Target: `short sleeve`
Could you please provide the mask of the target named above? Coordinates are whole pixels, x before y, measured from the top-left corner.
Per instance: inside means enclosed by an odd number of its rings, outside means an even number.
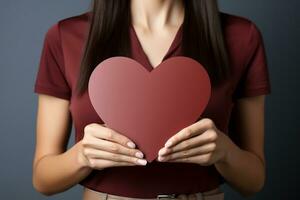
[[[247,40],[245,48],[244,65],[244,70],[234,92],[233,97],[235,99],[266,94],[271,94],[271,87],[269,74],[266,55],[262,34],[255,24],[251,23],[249,32],[249,36]]]
[[[71,90],[66,79],[65,72],[64,60],[59,31],[59,23],[56,23],[49,28],[45,35],[42,52],[41,53],[39,65],[35,80],[34,91],[36,93],[40,93],[50,95],[61,98],[69,100],[71,95]]]

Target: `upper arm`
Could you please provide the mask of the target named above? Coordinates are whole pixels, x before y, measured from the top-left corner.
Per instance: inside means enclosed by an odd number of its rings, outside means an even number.
[[[243,149],[254,153],[265,163],[264,152],[264,118],[265,96],[271,93],[271,82],[270,80],[266,54],[262,34],[255,24],[251,23],[249,27],[249,34],[245,41],[244,56],[244,60],[243,65],[244,69],[238,82],[235,90],[232,96],[234,104],[231,120],[229,126],[229,134],[234,141]]]
[[[46,155],[55,154],[59,154],[65,151],[66,149],[71,130],[71,119],[69,109],[69,101],[64,99],[55,97],[50,95],[40,94],[38,97],[38,105],[36,123],[36,143],[34,161],[34,166],[36,165],[37,161],[41,158]]]
[[[265,95],[260,95],[258,96],[248,97],[242,98],[237,100],[234,106],[232,113],[230,136],[241,149],[249,151],[253,153],[259,157],[263,163],[265,163],[264,150],[264,120],[265,116],[264,112],[265,108]]]
[[[59,23],[56,23],[48,29],[44,39],[43,49],[42,49],[39,66],[36,76],[34,87],[34,92],[39,94],[38,97],[38,104],[36,124],[36,148],[34,160],[34,166],[39,159],[46,155],[62,153],[66,148],[71,128],[71,116],[69,110],[69,105],[71,98],[72,91],[67,79],[64,58],[63,49],[60,34]]]

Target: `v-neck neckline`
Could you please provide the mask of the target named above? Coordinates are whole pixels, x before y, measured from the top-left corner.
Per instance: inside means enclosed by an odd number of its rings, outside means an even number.
[[[150,71],[152,71],[156,67],[162,63],[165,59],[167,59],[170,54],[179,46],[181,39],[183,24],[183,23],[181,24],[176,33],[167,51],[163,57],[161,61],[157,66],[153,66],[150,61],[142,46],[137,34],[134,27],[133,26],[131,22],[130,24],[130,28],[133,34],[134,40],[135,40],[135,44],[137,44],[138,51],[143,60],[146,61],[146,65],[145,67]]]

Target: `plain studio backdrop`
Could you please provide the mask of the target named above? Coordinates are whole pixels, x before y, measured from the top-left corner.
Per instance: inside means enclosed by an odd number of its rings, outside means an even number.
[[[0,20],[1,24],[0,33],[0,87],[1,91],[0,104],[0,128],[1,133],[0,146],[0,199],[26,199],[31,200],[38,199],[73,200],[82,198],[82,186],[78,185],[67,191],[50,197],[44,196],[35,191],[32,185],[32,164],[35,141],[35,126],[37,103],[37,96],[32,92],[41,52],[43,39],[48,28],[58,20],[85,12],[89,7],[89,1],[75,0],[51,0],[46,1],[30,0],[25,1],[15,0],[5,0],[0,2]],[[300,199],[300,194],[297,188],[300,168],[298,152],[300,128],[297,120],[300,119],[299,110],[299,88],[300,58],[299,54],[300,40],[299,20],[300,16],[299,12],[300,2],[296,0],[283,1],[279,0],[220,0],[220,10],[230,13],[247,17],[256,23],[263,35],[266,48],[271,81],[272,93],[266,99],[265,147],[267,166],[267,177],[265,186],[263,190],[249,199],[279,199]],[[227,185],[223,185],[225,192],[225,199],[244,199]],[[74,131],[72,131],[69,146],[74,145]]]

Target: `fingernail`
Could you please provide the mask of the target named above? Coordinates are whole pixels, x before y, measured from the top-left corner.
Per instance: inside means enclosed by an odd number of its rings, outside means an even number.
[[[143,158],[143,153],[139,152],[136,152],[136,155],[135,153],[136,157],[141,158]]]
[[[172,144],[171,140],[170,142],[169,140],[165,145],[165,147],[170,147]]]
[[[135,148],[135,144],[132,142],[130,141],[126,144],[131,148]]]
[[[138,159],[138,163],[142,165],[146,165],[147,163],[147,161],[143,159]]]

